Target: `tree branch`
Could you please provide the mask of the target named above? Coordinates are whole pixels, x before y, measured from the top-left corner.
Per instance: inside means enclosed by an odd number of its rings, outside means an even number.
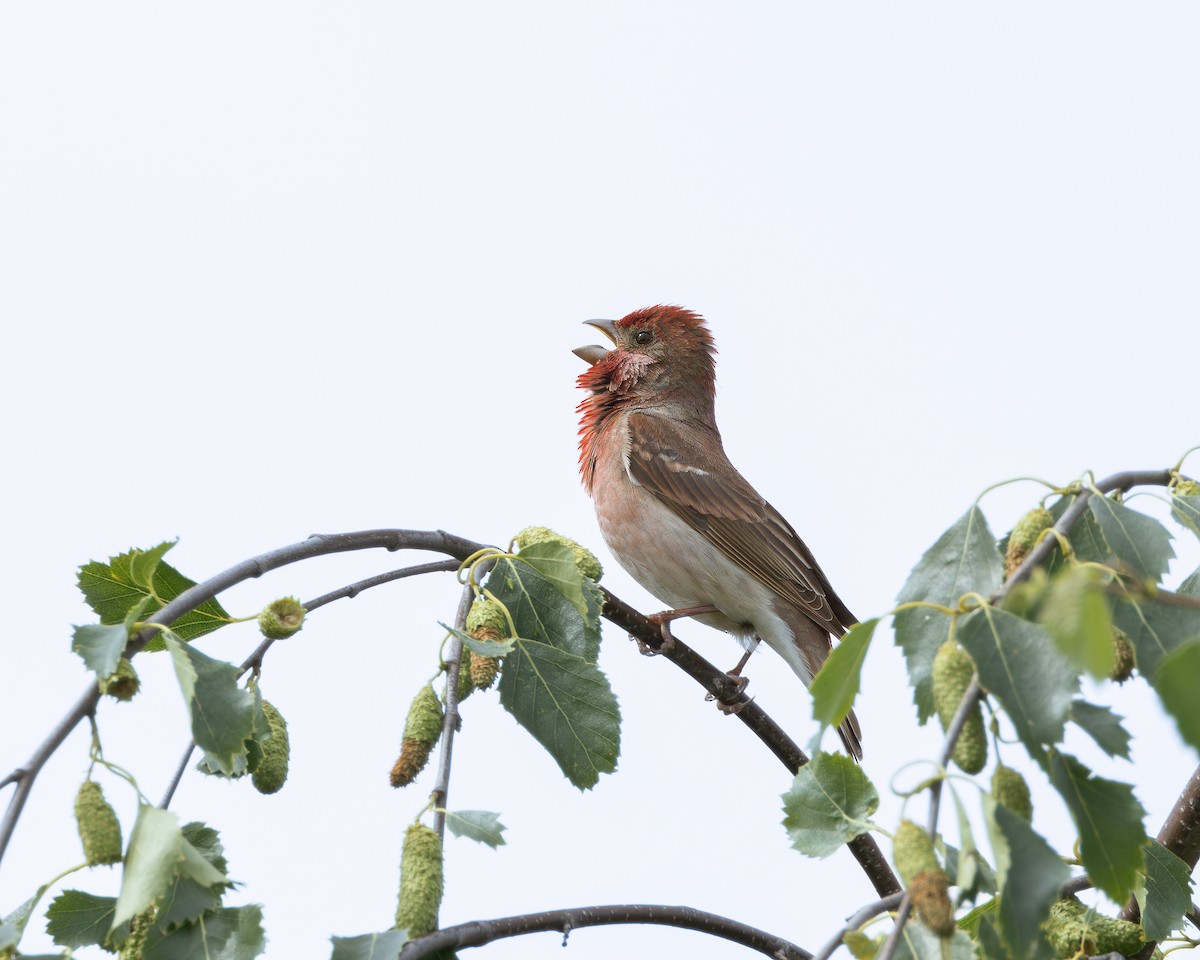
[[[690,676],[722,703],[731,703],[738,708],[734,715],[753,732],[794,775],[810,759],[760,706],[743,692],[739,692],[732,678],[690,648],[676,636],[671,648],[664,650],[661,630],[647,618],[602,588],[604,596],[603,616],[649,647],[655,650]],[[864,870],[879,895],[885,897],[900,891],[901,886],[872,836],[864,833],[850,841],[847,845]]]
[[[845,923],[814,957],[813,960],[828,960],[842,943],[846,934],[856,930],[868,921],[883,913],[900,907],[905,895],[900,892],[866,905],[848,918]]]
[[[475,921],[443,929],[409,942],[401,951],[402,960],[419,960],[441,951],[483,945],[500,939],[540,932],[562,932],[564,947],[571,931],[578,928],[607,925],[642,924],[662,925],[689,929],[735,942],[778,960],[812,960],[812,955],[793,943],[758,929],[727,918],[688,907],[637,904],[569,908],[485,921]]]
[[[238,583],[259,577],[272,570],[317,556],[369,549],[385,549],[391,552],[403,549],[430,550],[463,560],[485,546],[442,531],[420,531],[393,529],[381,529],[342,534],[314,535],[303,541],[260,554],[184,591],[154,614],[158,621],[167,625],[206,601]],[[96,684],[92,683],[26,762],[5,778],[4,785],[15,783],[16,788],[0,824],[0,862],[2,860],[35,780],[45,763],[84,718],[94,713],[100,695]],[[146,628],[126,648],[125,655],[130,658],[140,652],[157,632],[157,628]]]

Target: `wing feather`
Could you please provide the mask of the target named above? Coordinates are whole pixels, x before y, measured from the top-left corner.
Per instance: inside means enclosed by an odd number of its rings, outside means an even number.
[[[755,491],[728,461],[715,428],[700,425],[714,443],[703,454],[671,420],[647,412],[631,413],[628,422],[630,438],[628,466],[630,475],[689,525],[776,594],[798,607],[820,626],[839,636],[857,621],[836,594],[810,551],[783,516]]]

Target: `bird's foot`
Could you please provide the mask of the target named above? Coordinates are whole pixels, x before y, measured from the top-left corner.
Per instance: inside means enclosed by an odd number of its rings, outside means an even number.
[[[662,653],[669,653],[673,650],[675,641],[670,629],[670,623],[674,620],[682,618],[718,612],[714,606],[705,604],[663,611],[646,617],[650,622],[658,626],[662,639],[662,643],[657,652]]]
[[[719,711],[725,715],[737,715],[752,701],[748,699],[734,702],[722,701],[716,701]]]

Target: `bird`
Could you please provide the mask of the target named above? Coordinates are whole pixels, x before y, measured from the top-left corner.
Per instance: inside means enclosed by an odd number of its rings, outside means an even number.
[[[726,454],[715,416],[715,343],[706,321],[697,313],[676,305],[657,305],[634,311],[618,320],[585,320],[608,337],[612,346],[589,345],[572,351],[589,365],[576,382],[587,394],[579,404],[579,466],[583,484],[592,499],[603,539],[619,564],[657,599],[673,608],[654,617],[660,624],[685,615],[734,636],[747,651],[731,675],[737,676],[760,640],[782,657],[807,687],[832,650],[831,636],[841,637],[857,622],[793,527],[735,468]],[[837,729],[845,748],[856,761],[862,758],[861,729],[852,711]]]

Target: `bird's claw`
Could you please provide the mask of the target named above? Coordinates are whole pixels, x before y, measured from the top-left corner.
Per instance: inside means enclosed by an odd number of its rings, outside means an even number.
[[[630,633],[629,638],[637,644],[638,650],[641,655],[649,657],[658,656],[661,651],[653,647],[640,637]]]

